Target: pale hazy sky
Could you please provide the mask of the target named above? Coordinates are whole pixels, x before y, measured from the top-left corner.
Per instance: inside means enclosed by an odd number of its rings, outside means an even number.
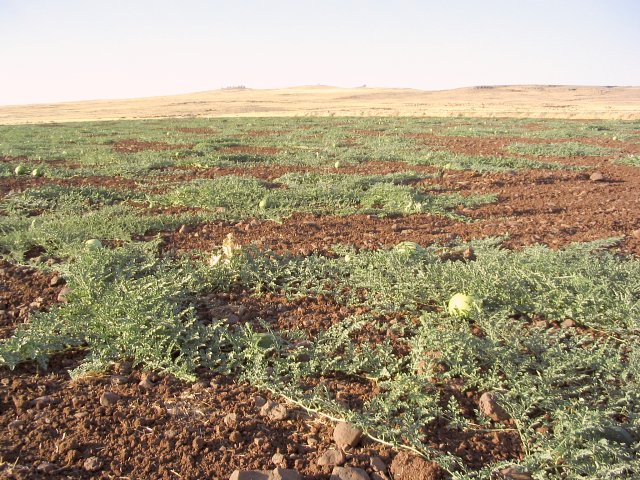
[[[369,0],[237,0],[0,0],[0,104],[11,104],[106,98],[122,98],[194,92],[236,85],[258,88],[273,88],[302,85],[375,86],[439,89],[490,84],[640,85],[640,0]]]

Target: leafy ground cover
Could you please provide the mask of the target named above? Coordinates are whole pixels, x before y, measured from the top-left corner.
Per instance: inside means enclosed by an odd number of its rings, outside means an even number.
[[[336,464],[362,469],[371,478],[536,478],[635,478],[640,474],[639,441],[640,226],[637,217],[639,181],[634,159],[640,149],[638,122],[576,122],[479,119],[264,119],[168,120],[0,127],[0,285],[0,386],[0,472],[10,478],[87,478],[93,476],[143,478],[228,478],[234,470],[293,468],[307,478],[327,479]],[[468,314],[458,315],[446,306],[456,292],[473,298]],[[337,422],[347,422],[364,436],[346,443],[333,429]],[[45,170],[43,177],[15,174],[18,165]]]

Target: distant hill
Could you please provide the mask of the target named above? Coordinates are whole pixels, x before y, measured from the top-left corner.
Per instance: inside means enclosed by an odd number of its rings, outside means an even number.
[[[484,86],[438,91],[426,91],[411,89],[369,88],[341,88],[321,86],[296,87],[283,89],[261,90],[246,88],[234,88],[180,95],[118,100],[103,100],[36,105],[0,106],[0,124],[12,124],[97,120],[155,118],[163,117],[294,116],[449,116],[590,119],[640,119],[640,87],[523,85],[519,86]]]

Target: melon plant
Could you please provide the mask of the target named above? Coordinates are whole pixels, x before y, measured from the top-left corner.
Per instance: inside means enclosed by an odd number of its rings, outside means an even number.
[[[468,317],[473,309],[477,306],[478,302],[473,296],[462,293],[456,293],[449,300],[447,309],[450,315],[462,318]]]

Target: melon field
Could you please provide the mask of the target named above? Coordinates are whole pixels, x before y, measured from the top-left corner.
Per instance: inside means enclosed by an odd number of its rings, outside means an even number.
[[[413,480],[478,479],[640,479],[640,121],[590,121],[460,118],[289,117],[270,118],[166,119],[0,126],[0,478],[205,479]]]

